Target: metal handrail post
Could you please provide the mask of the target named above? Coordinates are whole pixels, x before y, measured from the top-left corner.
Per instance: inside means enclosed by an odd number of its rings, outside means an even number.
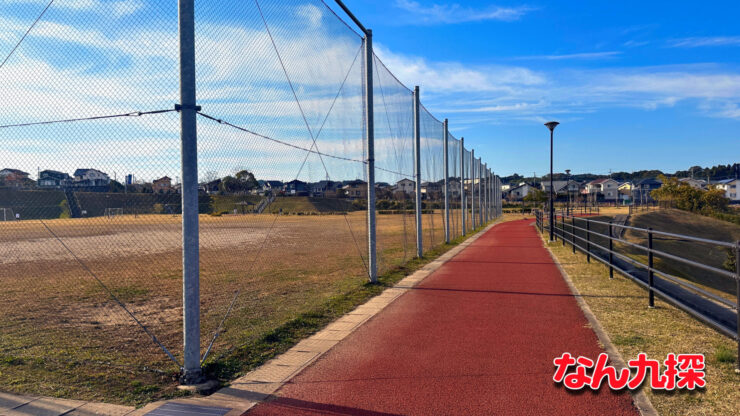
[[[591,261],[591,251],[590,239],[591,235],[590,228],[590,222],[587,218],[586,220],[587,240],[587,262],[590,263]]]
[[[653,269],[654,265],[653,242],[653,237],[652,228],[648,228],[649,232],[648,233],[648,264],[649,272],[648,276],[649,296],[649,307],[654,309],[654,293],[653,289],[654,283],[654,273]]]
[[[609,223],[609,274],[610,278],[614,278],[613,257],[613,225],[611,220]]]
[[[576,235],[575,220],[575,216],[574,216],[572,217],[571,218],[571,226],[572,234],[571,238],[572,238],[571,242],[572,246],[572,251],[574,255],[576,252]]]

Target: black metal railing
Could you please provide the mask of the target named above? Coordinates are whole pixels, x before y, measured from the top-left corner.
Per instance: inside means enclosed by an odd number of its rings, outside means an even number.
[[[570,244],[574,253],[578,250],[585,254],[589,263],[593,258],[609,267],[609,274],[612,279],[615,270],[648,290],[648,307],[654,307],[655,295],[688,313],[698,320],[738,342],[738,369],[740,369],[740,270],[740,241],[734,243],[660,231],[612,223],[613,222],[568,215],[563,211],[557,212],[551,224],[546,213],[540,210],[535,212],[535,223],[540,233],[547,232],[552,224],[556,242],[559,238],[563,246]],[[708,245],[734,251],[736,269],[734,272],[699,261],[689,259],[676,254],[654,248],[654,239],[670,240],[697,245]],[[737,298],[734,302],[717,294],[656,267],[656,259],[666,260],[688,266],[697,272],[709,272],[723,279],[734,279]],[[621,237],[625,229],[645,237],[645,244],[639,244]],[[637,258],[640,253],[647,256],[646,263]],[[627,253],[625,249],[632,249],[632,256]],[[696,280],[701,281],[698,275]]]

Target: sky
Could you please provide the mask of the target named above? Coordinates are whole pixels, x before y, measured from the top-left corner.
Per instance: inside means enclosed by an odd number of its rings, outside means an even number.
[[[348,6],[373,33],[385,64],[407,85],[420,85],[422,101],[436,116],[450,118],[450,130],[458,137],[462,136],[502,174],[518,173],[528,175],[549,171],[549,137],[544,122],[555,119],[562,124],[555,130],[555,170],[571,169],[575,173],[659,169],[670,172],[696,165],[707,166],[740,162],[740,28],[737,24],[740,2],[718,1],[707,4],[685,1],[476,1],[346,0]]]
[[[429,155],[421,169],[430,180],[439,177],[439,120],[449,119],[450,131],[499,175],[545,173],[549,168],[549,133],[542,123],[555,119],[562,124],[555,130],[555,170],[577,173],[659,169],[670,172],[696,165],[732,164],[740,161],[740,31],[733,19],[740,11],[736,2],[712,2],[712,7],[699,7],[693,2],[556,2],[470,1],[463,3],[398,0],[348,0],[344,2],[374,34],[375,53],[390,73],[376,72],[376,149],[378,164],[393,173],[381,172],[378,180],[391,182],[409,174],[410,89],[419,84],[424,108],[422,132],[423,148]],[[256,171],[258,178],[310,180],[359,178],[363,176],[362,111],[361,39],[352,23],[345,25],[319,0],[197,1],[196,6],[196,46],[199,101],[205,112],[260,135],[199,118],[200,173],[214,171],[222,176],[242,167]],[[114,0],[56,0],[0,71],[0,125],[171,108],[178,101],[176,1]],[[84,167],[152,179],[166,174],[177,179],[179,122],[176,113],[79,123],[1,129],[5,145],[0,147],[0,164],[33,172],[39,169],[72,170]],[[5,0],[0,3],[0,59],[4,58],[45,6],[47,0]],[[346,23],[350,21],[333,2],[326,2]]]

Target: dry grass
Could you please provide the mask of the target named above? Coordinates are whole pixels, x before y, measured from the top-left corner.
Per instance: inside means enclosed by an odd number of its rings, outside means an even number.
[[[135,314],[179,360],[181,347],[181,238],[179,216],[153,215],[133,217],[75,219],[0,223],[0,375],[10,391],[134,404],[177,394],[174,388],[178,369],[111,298],[87,268]],[[233,299],[237,299],[213,349],[213,358],[260,338],[304,311],[313,310],[339,294],[359,288],[365,283],[366,219],[364,211],[343,215],[301,216],[245,215],[201,216],[201,262],[202,350],[208,345]],[[415,256],[414,216],[378,215],[378,243],[381,273],[406,262]],[[423,215],[425,249],[440,245],[444,241],[442,215],[438,212]],[[62,245],[62,241],[84,264],[83,268]],[[54,238],[44,224],[60,238]]]
[[[630,225],[641,228],[651,227],[656,230],[719,241],[732,242],[740,240],[740,226],[708,217],[680,210],[662,210],[634,215],[630,220]],[[658,269],[700,285],[710,291],[733,301],[735,300],[736,282],[731,278],[680,262],[656,256],[655,263]],[[728,256],[728,252],[723,247],[712,244],[700,243],[688,240],[684,241],[668,237],[654,236],[654,249],[662,251],[721,269]],[[640,233],[630,230],[625,233],[626,240],[645,246],[648,242],[645,233]],[[647,257],[644,252],[632,247],[625,250],[641,262],[646,263]]]
[[[650,358],[663,359],[669,353],[703,353],[707,360],[707,388],[693,392],[683,391],[671,393],[656,392],[646,389],[646,393],[659,413],[667,415],[727,415],[740,414],[740,376],[734,372],[737,346],[734,342],[702,324],[683,312],[657,298],[655,309],[647,309],[647,292],[636,284],[616,273],[614,279],[608,278],[608,268],[596,262],[588,264],[583,254],[571,254],[570,247],[564,247],[558,242],[548,245],[626,361],[635,357],[640,352],[646,352]]]

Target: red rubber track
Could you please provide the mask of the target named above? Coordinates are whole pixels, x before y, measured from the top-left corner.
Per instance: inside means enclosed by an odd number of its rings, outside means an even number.
[[[274,398],[255,407],[248,415],[499,415],[637,415],[629,393],[615,393],[603,387],[600,391],[570,392],[552,381],[554,367],[551,360],[565,352],[595,358],[602,351],[595,335],[530,221],[520,220],[497,225],[423,281],[419,286],[403,295],[281,388]]]

